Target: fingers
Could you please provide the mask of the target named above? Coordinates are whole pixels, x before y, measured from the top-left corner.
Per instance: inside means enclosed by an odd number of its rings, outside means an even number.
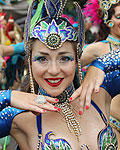
[[[79,114],[82,115],[83,113],[83,112],[85,105],[85,101],[87,90],[87,86],[85,86],[84,89],[82,88],[80,97],[79,108]]]
[[[96,80],[94,90],[95,93],[98,93],[100,89],[100,87],[103,82],[105,75],[105,73],[104,72],[100,72],[102,73],[100,77],[98,77],[100,78]]]
[[[82,86],[80,86],[72,95],[70,99],[69,98],[70,101],[74,100],[78,97],[80,96],[82,90]]]
[[[45,113],[47,111],[37,106],[33,105],[29,105],[29,106],[28,110],[32,111],[35,115],[39,115],[41,113]]]
[[[86,95],[86,97],[85,100],[86,98],[85,107],[87,111],[90,107],[92,94],[94,89],[94,84],[91,84],[88,89]]]
[[[98,93],[100,89],[100,83],[98,82],[96,82],[94,90],[95,93]]]
[[[51,97],[45,96],[46,100],[51,103],[55,103],[59,102],[59,100]]]
[[[44,104],[38,104],[34,101],[31,101],[28,106],[28,108],[31,112],[32,111],[40,113],[44,113],[47,111],[45,110],[52,111],[60,111],[61,109],[57,107],[56,107],[50,103],[48,102]],[[55,99],[52,100],[53,102],[54,100]],[[50,100],[51,102],[51,99],[49,99]]]

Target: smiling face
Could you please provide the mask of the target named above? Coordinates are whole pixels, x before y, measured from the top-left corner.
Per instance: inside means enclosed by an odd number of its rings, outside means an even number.
[[[33,76],[36,81],[38,84],[39,85],[46,90],[46,92],[52,96],[57,96],[61,94],[68,86],[72,81],[74,77],[76,68],[75,52],[71,43],[69,42],[65,42],[59,49],[55,50],[50,50],[50,49],[46,47],[46,45],[42,43],[38,40],[35,40],[32,47],[32,70]]]
[[[110,28],[110,34],[114,36],[115,37],[120,39],[120,4],[118,7],[117,5],[114,9],[115,13],[114,16],[113,14],[111,20],[115,21],[114,22],[114,26]]]

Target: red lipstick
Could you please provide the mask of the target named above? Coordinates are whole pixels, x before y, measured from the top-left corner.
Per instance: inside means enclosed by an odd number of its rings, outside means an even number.
[[[44,80],[48,83],[46,84],[48,84],[53,87],[59,86],[62,82],[63,80],[63,78],[48,78]]]

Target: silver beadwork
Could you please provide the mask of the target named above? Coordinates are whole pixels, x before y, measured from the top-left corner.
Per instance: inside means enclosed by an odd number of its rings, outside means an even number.
[[[60,112],[63,117],[64,117],[68,128],[71,133],[72,131],[73,130],[79,142],[79,137],[81,134],[81,128],[79,124],[79,123],[75,117],[75,114],[74,116],[72,105],[68,103],[69,100],[68,99],[69,97],[67,91],[65,91],[66,95],[67,98],[64,100],[63,101],[65,102],[60,103],[56,103],[55,106],[58,106],[56,107],[61,108],[61,111]]]

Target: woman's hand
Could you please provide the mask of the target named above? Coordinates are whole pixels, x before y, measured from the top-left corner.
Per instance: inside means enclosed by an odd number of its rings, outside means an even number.
[[[103,81],[105,77],[105,73],[101,70],[93,66],[90,66],[87,72],[82,84],[73,94],[70,99],[73,100],[74,100],[78,97],[80,97],[80,109],[79,114],[81,115],[83,114],[84,106],[87,109],[89,109],[91,102],[92,93],[94,92],[98,93],[96,92],[99,92],[100,87],[103,82]]]
[[[60,111],[60,109],[49,103],[56,103],[60,100],[56,99],[46,96],[45,97],[47,101],[45,104],[37,104],[35,101],[38,95],[24,92],[18,91],[14,91],[14,89],[11,93],[11,106],[19,109],[27,110],[31,111],[36,114],[43,113],[47,112],[46,111],[46,110],[53,111]]]

